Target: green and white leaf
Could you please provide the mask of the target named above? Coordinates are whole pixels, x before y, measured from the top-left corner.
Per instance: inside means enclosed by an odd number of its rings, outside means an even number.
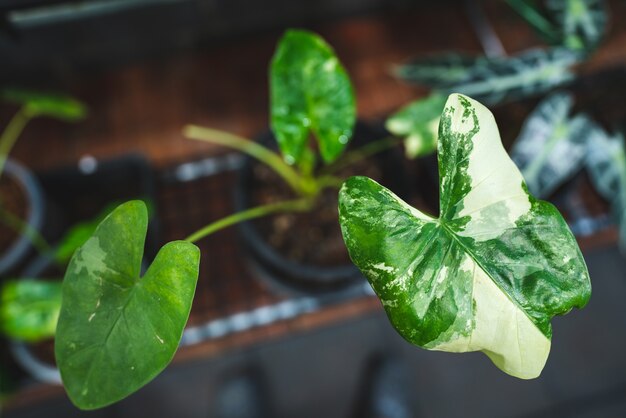
[[[29,342],[35,342],[47,339],[54,336],[61,305],[61,281],[24,280],[24,279],[8,281],[4,283],[0,297],[0,329],[1,333],[13,339]]]
[[[143,202],[133,201],[121,205],[102,221],[92,236],[73,256],[68,267],[63,284],[63,299],[55,342],[55,354],[64,385],[72,402],[81,409],[95,409],[123,399],[149,382],[167,366],[175,354],[189,315],[197,281],[200,255],[197,247],[189,242],[177,241],[168,243],[161,249],[143,277],[140,272],[148,221],[147,209]]]
[[[563,45],[575,50],[591,50],[598,46],[605,34],[608,20],[606,0],[547,0],[546,5],[547,9],[556,23],[561,36]]]
[[[312,132],[317,139],[321,156],[326,163],[332,162],[339,157],[352,136],[356,118],[356,108],[354,92],[348,75],[332,49],[322,38],[313,33],[301,30],[288,30],[280,41],[271,63],[270,77],[271,125],[286,162],[290,164],[299,162],[309,141],[309,136]]]
[[[546,50],[533,49],[508,57],[479,57],[457,56],[450,54],[414,60],[397,71],[398,76],[408,82],[430,86],[444,93],[458,92],[474,97],[478,100],[490,104],[519,99],[541,94],[572,80],[574,76],[569,68],[580,60],[580,54],[565,48],[554,48]]]
[[[472,82],[473,78],[472,70],[485,58],[450,52],[443,53],[415,59],[406,64],[400,66],[395,69],[395,75],[400,78],[412,83],[424,85],[445,91],[458,85],[463,85]]]
[[[412,102],[386,120],[386,128],[393,134],[404,138],[406,157],[412,159],[420,156],[427,155],[435,151],[437,147],[437,134],[440,116],[446,101],[446,97],[435,93],[425,98]]]
[[[7,89],[2,92],[2,100],[24,106],[30,111],[33,116],[47,116],[67,121],[77,121],[82,119],[87,115],[87,110],[84,104],[77,100],[71,97],[59,94],[51,93],[43,93],[32,91],[17,89]]]
[[[587,147],[587,139],[595,126],[587,116],[579,115],[571,118],[570,114],[573,104],[573,97],[567,93],[559,92],[551,95],[541,102],[524,123],[520,134],[511,151],[511,157],[520,169],[531,193],[542,198],[549,196],[556,188],[582,168]]]
[[[438,146],[440,186],[440,218],[434,218],[411,207],[381,185],[366,177],[351,177],[340,190],[339,213],[343,236],[352,259],[367,278],[380,299],[393,325],[406,340],[427,349],[457,352],[483,351],[502,371],[521,378],[533,378],[539,375],[548,357],[552,333],[550,321],[553,316],[566,313],[574,307],[583,307],[589,299],[591,288],[586,266],[575,239],[560,214],[551,204],[536,199],[528,193],[521,174],[503,149],[494,117],[484,106],[464,96],[454,94],[449,98],[441,119]]]
[[[597,127],[593,134],[589,139],[586,163],[592,181],[597,189],[611,204],[613,215],[619,226],[619,238],[622,249],[626,250],[626,154],[624,138],[621,134],[610,136],[601,127]]]

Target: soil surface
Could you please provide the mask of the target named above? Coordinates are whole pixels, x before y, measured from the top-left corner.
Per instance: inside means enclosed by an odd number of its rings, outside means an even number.
[[[27,201],[25,192],[22,186],[5,173],[0,178],[0,208],[24,220],[27,215]],[[0,254],[7,250],[16,240],[20,234],[0,220]]]
[[[328,187],[318,197],[316,206],[311,212],[279,214],[255,220],[254,224],[260,234],[278,253],[298,263],[322,266],[334,266],[351,264],[342,236],[338,220],[338,189]],[[251,206],[263,205],[298,198],[281,177],[266,166],[254,161],[252,169],[253,177]],[[347,178],[354,175],[364,175],[381,182],[382,171],[375,158],[368,158],[336,172],[338,178]]]

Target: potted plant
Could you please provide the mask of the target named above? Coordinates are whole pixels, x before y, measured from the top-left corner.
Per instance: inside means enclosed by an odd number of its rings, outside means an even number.
[[[9,154],[25,127],[31,119],[42,116],[46,116],[70,122],[77,121],[83,118],[86,112],[85,107],[74,99],[66,96],[38,93],[21,90],[6,90],[2,92],[2,97],[5,101],[19,105],[19,109],[5,128],[0,137],[0,276],[8,272],[22,260],[33,243],[40,250],[45,250],[46,245],[39,233],[44,217],[44,200],[37,181],[27,168],[8,158]]]
[[[589,277],[577,243],[556,208],[530,195],[518,170],[503,150],[493,116],[480,104],[464,96],[452,95],[448,100],[441,118],[438,148],[441,185],[441,211],[438,219],[412,208],[376,182],[364,177],[351,177],[340,190],[340,219],[349,254],[379,295],[392,322],[405,338],[426,348],[459,352],[482,350],[505,372],[524,379],[538,376],[550,351],[551,317],[585,305],[590,295]],[[81,409],[95,409],[120,400],[146,384],[170,362],[178,346],[190,309],[198,276],[199,250],[190,240],[240,220],[234,217],[206,228],[186,240],[167,243],[141,278],[140,267],[147,226],[147,210],[141,201],[130,201],[119,206],[101,222],[91,237],[74,254],[64,277],[61,311],[56,331],[55,352],[65,387],[72,401]],[[300,209],[299,199],[286,207]]]
[[[270,104],[272,132],[264,135],[256,142],[227,133],[196,126],[187,126],[184,134],[191,139],[207,141],[247,153],[234,193],[236,214],[216,223],[220,228],[237,222],[255,269],[261,277],[270,278],[273,286],[282,290],[310,293],[348,291],[362,280],[362,276],[350,262],[344,247],[336,217],[336,191],[344,178],[351,174],[368,174],[394,186],[400,193],[404,181],[402,162],[386,151],[400,142],[362,122],[357,123],[354,92],[348,75],[331,48],[319,37],[309,32],[290,30],[279,42],[270,67]],[[216,230],[211,227],[189,238],[193,242]],[[254,219],[262,217],[264,221],[256,223]]]

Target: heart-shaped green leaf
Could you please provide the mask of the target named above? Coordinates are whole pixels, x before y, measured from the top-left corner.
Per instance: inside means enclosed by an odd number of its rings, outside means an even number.
[[[550,318],[587,304],[591,291],[588,273],[577,243],[560,214],[551,204],[536,199],[527,192],[522,176],[503,148],[493,116],[485,107],[469,98],[456,94],[449,97],[441,119],[438,146],[440,186],[440,218],[433,218],[409,206],[384,187],[365,177],[352,177],[341,188],[339,210],[342,232],[352,260],[368,279],[381,301],[393,325],[404,338],[417,345],[430,349],[457,352],[482,351],[503,371],[521,378],[533,378],[540,374],[549,353],[551,334]]]
[[[53,337],[55,332],[61,304],[61,281],[22,280],[4,282],[0,299],[0,332],[12,338],[30,342],[34,342]]]
[[[386,120],[386,126],[388,130],[395,135],[405,138],[404,142],[407,158],[413,158],[429,154],[435,151],[437,147],[437,135],[440,116],[444,107],[446,100],[446,96],[434,93],[426,98],[415,101],[406,106]]]
[[[87,112],[86,107],[79,101],[71,97],[58,94],[48,93],[41,93],[27,90],[7,89],[2,92],[2,98],[6,101],[26,106],[31,113],[35,116],[47,116],[67,121],[76,121],[84,118]]]
[[[342,152],[352,136],[356,117],[355,97],[349,77],[330,46],[320,37],[310,32],[299,30],[288,30],[280,41],[271,63],[270,83],[271,109],[271,125],[285,159],[290,164],[299,162],[308,143],[309,135],[312,131],[317,139],[321,156],[326,163],[334,161]]]
[[[161,249],[143,277],[140,272],[148,220],[147,208],[143,202],[132,201],[121,205],[102,221],[90,239],[76,251],[69,264],[63,284],[62,306],[57,328],[55,347],[56,358],[66,390],[74,404],[83,409],[93,409],[105,406],[124,398],[149,382],[169,364],[178,346],[189,315],[198,276],[200,250],[195,245],[182,241],[170,242]]]

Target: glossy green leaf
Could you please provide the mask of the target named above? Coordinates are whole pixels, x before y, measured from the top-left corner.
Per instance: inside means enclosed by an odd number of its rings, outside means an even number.
[[[288,30],[280,41],[271,63],[270,85],[271,107],[271,125],[285,160],[291,164],[300,161],[304,150],[308,145],[310,132],[314,134],[317,139],[321,156],[326,163],[334,161],[342,152],[352,136],[356,117],[356,110],[354,92],[347,73],[339,61],[331,47],[320,37],[310,32],[299,30]]]
[[[61,305],[61,281],[22,280],[7,281],[3,286],[0,298],[0,331],[5,335],[14,339],[30,342],[35,342],[53,337],[56,327]]]
[[[189,315],[197,281],[200,255],[197,247],[185,241],[170,242],[161,249],[143,277],[139,277],[148,220],[145,203],[138,201],[131,201],[120,206],[102,221],[91,238],[75,253],[68,267],[63,285],[63,302],[55,342],[55,354],[65,388],[74,404],[83,409],[95,409],[120,400],[142,387],[163,370],[171,360],[176,351]]]
[[[551,95],[542,101],[525,121],[520,134],[511,151],[511,157],[520,169],[531,193],[541,198],[549,196],[556,188],[582,168],[587,147],[587,140],[595,126],[586,115],[569,116],[573,105],[573,99],[571,95],[560,92]]]
[[[434,218],[411,207],[381,185],[365,177],[351,177],[340,190],[339,214],[343,235],[352,260],[367,278],[380,299],[393,325],[406,340],[428,349],[456,352],[483,351],[502,371],[521,378],[533,378],[539,375],[547,359],[551,341],[551,318],[587,303],[591,291],[588,273],[577,243],[560,214],[551,204],[536,199],[527,192],[522,176],[503,148],[493,116],[484,106],[464,96],[450,95],[441,119],[438,146],[440,186],[440,217]]]
[[[570,48],[578,50],[590,50],[595,48],[600,42],[605,34],[608,19],[607,12],[607,3],[603,0],[547,0],[546,5],[547,9],[551,16],[557,23],[557,27],[562,39],[562,44]]]
[[[386,128],[395,135],[405,138],[404,142],[407,158],[413,158],[429,154],[435,151],[437,147],[437,134],[440,116],[444,107],[446,100],[445,96],[438,94],[432,94],[426,98],[415,101],[406,106],[386,120]]]
[[[626,250],[626,151],[624,137],[620,134],[611,136],[597,125],[588,141],[588,146],[585,164],[589,171],[591,179],[598,191],[610,202],[613,215],[619,226],[619,237],[622,250]]]
[[[75,121],[83,119],[87,113],[86,107],[79,101],[71,97],[58,94],[48,93],[49,94],[31,91],[14,89],[7,89],[2,92],[2,99],[8,102],[19,104],[27,107],[34,116],[47,116],[67,121]]]
[[[565,48],[555,48],[547,50],[533,49],[509,57],[471,57],[447,53],[438,56],[416,59],[398,69],[397,76],[412,83],[430,86],[444,93],[459,92],[473,97],[485,103],[494,104],[510,100],[514,100],[540,94],[571,81],[573,77],[570,67],[581,59],[579,54]]]

